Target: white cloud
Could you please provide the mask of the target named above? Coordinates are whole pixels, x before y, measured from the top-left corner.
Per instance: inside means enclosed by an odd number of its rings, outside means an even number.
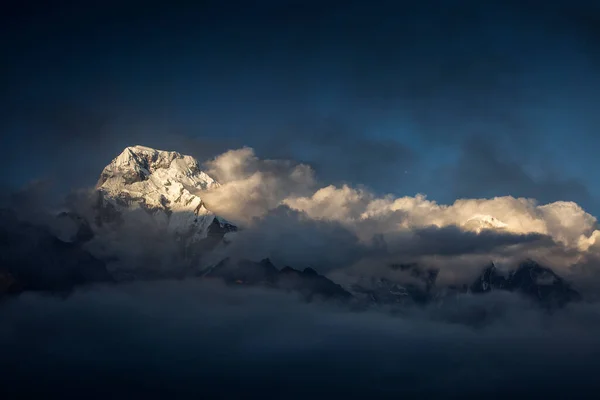
[[[221,187],[202,193],[202,197],[213,211],[239,224],[247,230],[237,235],[238,246],[232,246],[231,250],[251,249],[255,257],[272,257],[276,255],[285,260],[286,249],[290,249],[288,260],[328,260],[339,266],[344,261],[348,272],[360,265],[361,272],[400,259],[413,259],[434,266],[450,265],[446,272],[449,277],[459,275],[489,260],[510,264],[531,256],[566,274],[572,265],[597,259],[600,252],[596,218],[572,202],[558,202],[541,205],[534,199],[507,196],[488,199],[460,199],[449,205],[439,204],[422,195],[400,197],[376,195],[368,190],[345,185],[318,187],[314,172],[309,166],[282,160],[260,160],[250,147],[226,152],[207,163],[209,174],[222,183]],[[354,235],[361,250],[348,255],[348,234]],[[477,234],[486,223],[488,216],[494,218],[497,229]],[[483,219],[478,228],[471,235],[464,232],[473,229],[467,222],[474,217]],[[345,231],[343,245],[332,238],[333,232]],[[274,210],[282,206],[298,211],[292,214]],[[324,241],[324,245],[316,247],[310,237]],[[459,251],[455,255],[447,246],[455,246]],[[325,222],[330,224],[310,224],[309,220]],[[386,251],[375,251],[377,246],[384,245]],[[328,252],[326,258],[316,252]],[[537,240],[546,235],[549,240]],[[297,236],[290,235],[296,228]],[[279,223],[275,220],[285,215]]]
[[[211,210],[235,222],[243,224],[249,224],[253,218],[264,216],[268,210],[276,208],[287,197],[291,195],[303,195],[309,192],[315,184],[314,172],[308,165],[298,164],[283,160],[262,160],[256,157],[253,150],[248,147],[236,150],[232,150],[218,156],[207,163],[208,174],[216,178],[222,185],[217,188],[200,194]]]
[[[370,193],[345,187],[338,188],[330,186],[319,190],[309,197],[289,198],[283,202],[292,208],[303,211],[313,218],[339,221],[356,230],[359,235],[366,221],[379,221],[378,227],[380,233],[386,233],[431,226],[444,227],[455,225],[461,227],[474,216],[482,215],[494,217],[505,225],[504,229],[508,232],[518,234],[536,233],[548,235],[558,242],[570,247],[578,247],[581,241],[591,237],[597,225],[597,219],[572,202],[557,202],[539,206],[534,199],[515,198],[508,196],[485,199],[459,199],[451,205],[441,205],[422,196],[394,198],[390,196],[376,198]]]

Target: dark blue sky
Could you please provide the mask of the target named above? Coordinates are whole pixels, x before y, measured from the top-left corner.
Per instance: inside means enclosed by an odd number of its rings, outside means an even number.
[[[411,195],[421,192],[438,201],[449,202],[456,198],[505,195],[534,197],[541,201],[574,200],[596,215],[600,214],[599,152],[600,139],[600,3],[591,1],[410,1],[259,1],[253,2],[207,1],[184,7],[155,6],[147,2],[96,2],[95,6],[18,3],[2,15],[0,44],[3,57],[0,66],[2,177],[5,184],[18,187],[34,179],[50,179],[60,190],[94,184],[103,166],[127,145],[137,144],[177,150],[203,159],[242,145],[254,147],[259,156],[291,158],[313,164],[322,182],[364,184],[378,192]]]

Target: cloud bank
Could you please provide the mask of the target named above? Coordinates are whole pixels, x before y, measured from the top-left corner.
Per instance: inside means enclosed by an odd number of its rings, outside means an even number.
[[[450,205],[439,204],[423,195],[398,197],[391,195],[379,196],[366,188],[348,186],[323,185],[310,166],[288,161],[258,159],[250,147],[224,153],[207,163],[208,171],[224,184],[218,188],[198,193],[213,210],[243,227],[229,249],[230,253],[255,258],[270,257],[282,264],[309,264],[325,273],[338,268],[366,275],[391,262],[417,262],[442,269],[440,279],[474,276],[483,265],[493,261],[500,265],[512,266],[526,258],[533,258],[572,278],[580,277],[583,270],[587,271],[586,280],[596,268],[600,255],[598,220],[575,203],[563,201],[541,204],[534,198],[495,197],[488,199],[459,199]]]
[[[382,396],[401,395],[434,397],[484,395],[490,398],[504,398],[515,393],[543,397],[552,395],[584,397],[598,388],[594,373],[598,367],[600,313],[596,306],[579,305],[552,315],[544,314],[513,297],[496,295],[439,308],[427,308],[393,316],[381,311],[353,312],[330,305],[298,303],[293,296],[257,289],[226,289],[218,285],[187,280],[146,283],[94,288],[77,292],[66,300],[29,294],[0,305],[0,382],[6,395],[72,395],[85,390],[91,398],[123,398],[134,395],[169,395],[213,398],[257,395],[263,398],[293,398],[370,395]]]

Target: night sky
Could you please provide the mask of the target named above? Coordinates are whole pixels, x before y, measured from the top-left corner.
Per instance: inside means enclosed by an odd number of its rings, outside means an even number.
[[[379,193],[403,195],[425,194],[431,199],[447,203],[462,197],[491,197],[499,195],[534,197],[542,203],[573,199],[594,215],[600,214],[597,150],[600,144],[598,108],[600,104],[600,3],[589,1],[540,2],[527,0],[494,2],[468,1],[399,2],[395,1],[259,1],[253,2],[205,1],[193,6],[168,7],[147,3],[102,1],[89,5],[20,2],[3,11],[1,80],[2,112],[1,164],[4,184],[15,188],[41,178],[60,190],[93,185],[101,169],[127,145],[138,144],[178,151],[206,160],[228,149],[250,145],[261,158],[290,158],[313,165],[321,182],[362,184]]]

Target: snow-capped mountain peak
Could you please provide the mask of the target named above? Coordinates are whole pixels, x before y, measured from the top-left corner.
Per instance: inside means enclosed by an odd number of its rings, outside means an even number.
[[[503,229],[507,227],[507,224],[494,217],[490,215],[484,214],[476,214],[469,219],[463,224],[463,228],[474,231],[479,232],[484,229]]]
[[[138,182],[142,182],[150,178],[157,183],[161,182],[174,181],[195,189],[207,189],[218,186],[217,182],[207,174],[200,170],[198,162],[193,157],[176,152],[158,150],[143,146],[132,146],[127,148],[108,165],[104,169],[96,187],[105,189],[120,188],[125,185],[130,185]]]
[[[234,230],[233,226],[209,211],[199,195],[200,191],[218,187],[218,182],[201,170],[198,161],[190,156],[171,151],[158,150],[143,146],[132,146],[126,148],[105,167],[96,186],[103,200],[119,212],[141,209],[149,212],[160,226],[166,227],[168,232],[190,237],[195,241],[206,238],[212,225],[229,230]]]

